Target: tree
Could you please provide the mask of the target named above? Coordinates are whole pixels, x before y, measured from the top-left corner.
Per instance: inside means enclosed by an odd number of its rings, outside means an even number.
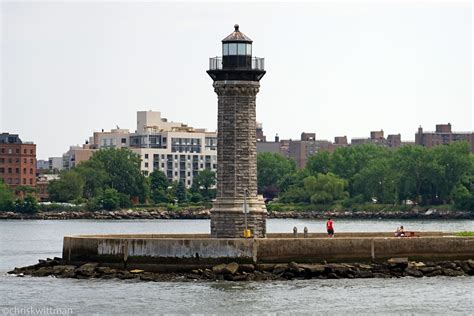
[[[82,196],[84,187],[84,180],[78,173],[73,170],[69,171],[64,171],[60,174],[60,178],[56,180],[51,181],[48,185],[48,189],[49,199],[56,202],[69,202],[78,199]]]
[[[84,184],[83,197],[87,199],[97,196],[101,195],[109,180],[109,176],[105,169],[104,164],[100,161],[96,159],[89,159],[91,160],[84,161],[78,164],[74,169],[84,180]]]
[[[184,181],[179,181],[174,183],[174,188],[175,196],[179,203],[183,203],[187,202],[187,199],[186,188],[184,184]]]
[[[278,195],[281,190],[282,192],[282,185],[283,181],[296,171],[296,165],[294,161],[286,158],[279,154],[265,152],[257,154],[257,173],[258,191],[266,197],[272,198]]]
[[[348,194],[345,190],[348,184],[346,180],[338,178],[337,176],[331,173],[326,174],[319,174],[305,178],[304,183],[304,188],[308,193],[310,200],[310,202],[315,204],[320,203],[328,203],[337,200],[342,199],[348,196]]]
[[[330,172],[331,170],[331,156],[330,152],[324,151],[323,151],[309,157],[305,167],[308,171],[311,174],[315,175],[319,173],[326,174]]]
[[[117,209],[120,205],[120,196],[116,189],[110,188],[106,188],[108,189],[105,189],[100,199],[100,203],[102,208],[106,210],[113,210]]]
[[[13,195],[11,191],[7,185],[0,179],[0,211],[13,211],[14,207],[14,200]]]
[[[196,202],[199,198],[207,200],[213,199],[214,195],[210,188],[216,185],[216,175],[213,171],[206,169],[203,170],[198,172],[197,176],[195,176],[193,180],[192,193],[195,194],[197,193],[200,194],[193,198]]]
[[[372,201],[372,197],[376,199],[378,203],[398,203],[398,194],[397,190],[398,184],[398,178],[391,165],[390,164],[390,160],[384,158],[373,160],[370,165],[365,167],[358,173],[354,176],[354,196],[360,194],[363,196],[365,201]]]
[[[83,169],[92,168],[91,170],[99,170],[98,175],[91,172],[83,172],[82,175],[85,179],[85,183],[93,183],[97,186],[112,188],[118,192],[126,194],[133,197],[139,197],[143,203],[149,195],[149,187],[145,180],[145,176],[141,173],[140,168],[141,159],[139,155],[126,148],[114,149],[116,148],[109,148],[107,149],[102,149],[94,153],[87,164],[85,162],[79,164],[78,168],[81,169],[83,163],[86,165]]]
[[[15,203],[15,210],[20,213],[25,213],[29,214],[36,213],[39,207],[38,203],[36,199],[32,194],[28,193],[25,197],[26,198],[19,198]]]
[[[156,169],[149,175],[150,181],[150,187],[151,191],[158,189],[166,190],[170,184],[169,181],[163,171]]]

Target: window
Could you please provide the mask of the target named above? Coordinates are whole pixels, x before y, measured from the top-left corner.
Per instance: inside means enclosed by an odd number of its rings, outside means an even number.
[[[34,152],[32,148],[30,151],[30,155],[31,153],[33,156]]]
[[[18,174],[20,173],[20,169],[19,168],[15,168],[15,173]]]
[[[225,43],[227,44],[223,44],[223,55],[225,56],[229,55],[229,44]]]
[[[3,148],[1,148],[1,153],[5,153],[5,149]]]
[[[8,154],[12,154],[12,149],[10,147],[8,150]]]
[[[4,158],[0,158],[0,163],[4,163],[5,162]]]
[[[33,172],[33,168],[30,168],[30,173],[32,176]]]
[[[229,55],[237,55],[237,43],[230,43],[229,46]]]
[[[27,149],[24,149],[23,153],[26,154],[27,154]]]
[[[145,168],[148,168],[148,162],[145,162]]]
[[[19,184],[20,183],[20,179],[19,178],[15,178],[15,184]]]
[[[12,172],[12,168],[8,168],[8,173],[11,174]]]
[[[23,173],[26,174],[26,168],[23,168]]]
[[[31,177],[29,180],[29,184],[32,185],[33,184],[33,180]]]
[[[12,163],[12,158],[8,158],[8,163]]]
[[[18,147],[16,150],[17,155],[18,154],[20,153],[20,149]]]
[[[252,54],[252,46],[251,44],[247,44],[247,46],[246,55],[251,56]]]
[[[8,178],[7,182],[8,184],[12,184],[12,178]]]
[[[3,174],[4,172],[4,168],[0,168],[0,173]]]
[[[246,55],[246,44],[244,43],[239,43],[238,46],[238,55]]]
[[[121,142],[122,144],[126,144],[126,138],[121,138]]]
[[[31,165],[32,164],[34,163],[34,159],[32,157],[30,160]]]
[[[145,159],[148,159],[148,154],[146,154],[144,155]]]
[[[16,158],[15,161],[16,163],[20,163],[20,158]]]
[[[23,178],[23,183],[25,186],[26,182],[26,178]]]
[[[27,159],[25,157],[23,160],[23,163],[27,164],[25,163],[27,163]]]

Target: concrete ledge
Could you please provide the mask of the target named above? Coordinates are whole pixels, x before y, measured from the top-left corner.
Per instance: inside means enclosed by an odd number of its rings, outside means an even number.
[[[433,232],[421,234],[422,237],[401,238],[389,237],[392,233],[353,233],[339,234],[337,238],[321,237],[325,234],[314,234],[307,238],[294,238],[292,234],[269,234],[269,238],[252,239],[234,238],[230,239],[220,238],[211,238],[207,235],[200,234],[192,235],[137,234],[133,235],[89,235],[64,237],[63,250],[63,259],[69,262],[89,262],[93,261],[108,264],[134,266],[165,265],[174,265],[207,266],[218,263],[226,263],[234,261],[240,263],[274,263],[295,261],[312,263],[324,261],[331,262],[360,262],[381,261],[393,257],[408,257],[413,260],[458,260],[474,258],[474,238],[449,236],[445,233]]]

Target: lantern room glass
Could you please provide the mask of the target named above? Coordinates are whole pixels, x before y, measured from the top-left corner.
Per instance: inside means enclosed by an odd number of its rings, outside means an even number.
[[[224,43],[223,46],[223,50],[222,52],[223,56],[233,56],[237,55],[242,56],[251,56],[252,54],[252,45],[249,43]]]

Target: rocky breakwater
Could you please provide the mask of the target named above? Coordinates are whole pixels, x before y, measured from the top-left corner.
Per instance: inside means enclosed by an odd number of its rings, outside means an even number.
[[[115,219],[119,220],[122,219],[206,219],[210,218],[210,210],[205,209],[201,210],[192,210],[172,211],[156,209],[156,210],[151,209],[149,210],[128,210],[106,211],[84,211],[40,212],[33,214],[27,214],[11,212],[0,212],[0,219],[34,219],[55,220],[78,219],[104,219],[108,220]]]
[[[277,211],[269,212],[269,218],[285,218],[308,219],[327,219],[328,217],[335,218],[374,219],[372,218],[393,219],[474,219],[474,212],[443,210],[433,209],[423,210],[414,208],[414,209],[406,211],[381,210],[379,211],[345,211],[339,210],[317,211]]]
[[[236,281],[254,281],[277,280],[308,279],[373,278],[425,277],[444,276],[454,277],[474,275],[474,260],[431,262],[416,262],[410,261],[406,258],[394,258],[378,263],[348,263],[336,264],[332,263],[312,264],[300,264],[293,262],[282,264],[239,264],[235,263],[221,264],[212,267],[171,273],[158,273],[135,269],[117,269],[91,262],[80,265],[69,265],[60,258],[41,260],[37,264],[21,268],[16,268],[8,273],[19,277],[28,276],[40,277],[51,276],[60,278],[93,279],[132,279],[146,281],[165,281],[169,282],[190,281],[217,281],[221,280]]]

